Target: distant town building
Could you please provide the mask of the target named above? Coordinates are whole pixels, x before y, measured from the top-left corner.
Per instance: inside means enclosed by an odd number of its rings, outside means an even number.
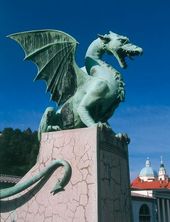
[[[0,174],[0,188],[6,188],[12,186],[13,186],[20,181],[22,177],[12,175],[8,175]]]
[[[145,163],[145,167],[141,169],[141,170],[138,176],[132,181],[131,186],[132,205],[133,209],[133,213],[134,221],[137,222],[170,222],[170,178],[169,178],[164,164],[162,158],[161,159],[160,166],[158,172],[158,173],[152,168],[150,159],[148,158],[147,158]]]
[[[167,174],[166,171],[164,164],[161,157],[161,161],[160,166],[158,173],[152,168],[151,163],[148,157],[145,164],[145,167],[141,169],[141,170],[138,177],[132,181],[131,186],[132,189],[143,189],[141,190],[150,189],[170,189],[170,179],[169,179]]]
[[[168,175],[167,175],[165,167],[163,163],[162,156],[161,158],[161,162],[158,174],[158,180],[163,181],[167,181],[168,183]],[[170,189],[170,186],[169,187]]]

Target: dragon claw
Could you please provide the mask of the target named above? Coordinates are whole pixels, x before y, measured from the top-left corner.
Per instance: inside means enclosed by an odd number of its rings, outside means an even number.
[[[108,123],[104,122],[105,123],[99,122],[96,124],[99,128],[103,129],[104,128],[111,129],[111,128]]]
[[[61,129],[58,125],[54,126],[50,125],[47,127],[47,132],[58,131],[62,130]]]
[[[114,136],[120,140],[121,141],[125,141],[128,145],[130,143],[130,139],[126,133],[119,133]]]

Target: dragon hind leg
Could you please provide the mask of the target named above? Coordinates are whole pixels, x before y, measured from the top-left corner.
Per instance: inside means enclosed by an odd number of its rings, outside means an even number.
[[[60,113],[57,113],[55,109],[52,107],[47,107],[41,119],[38,131],[38,137],[39,141],[41,138],[41,134],[44,132],[56,131],[61,130],[61,123],[60,125],[61,120]]]

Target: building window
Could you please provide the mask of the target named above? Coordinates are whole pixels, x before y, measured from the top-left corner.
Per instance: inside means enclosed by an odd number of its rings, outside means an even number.
[[[145,204],[144,204],[140,207],[139,214],[139,222],[150,222],[150,212],[149,207]]]

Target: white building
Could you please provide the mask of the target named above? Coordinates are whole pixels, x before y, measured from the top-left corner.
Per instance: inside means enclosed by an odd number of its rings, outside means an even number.
[[[134,222],[170,222],[170,179],[169,179],[164,165],[162,159],[161,160],[160,167],[158,171],[158,173],[152,169],[150,161],[148,157],[145,164],[145,167],[141,169],[139,175],[136,179],[132,181],[131,186],[132,206],[133,212]]]

